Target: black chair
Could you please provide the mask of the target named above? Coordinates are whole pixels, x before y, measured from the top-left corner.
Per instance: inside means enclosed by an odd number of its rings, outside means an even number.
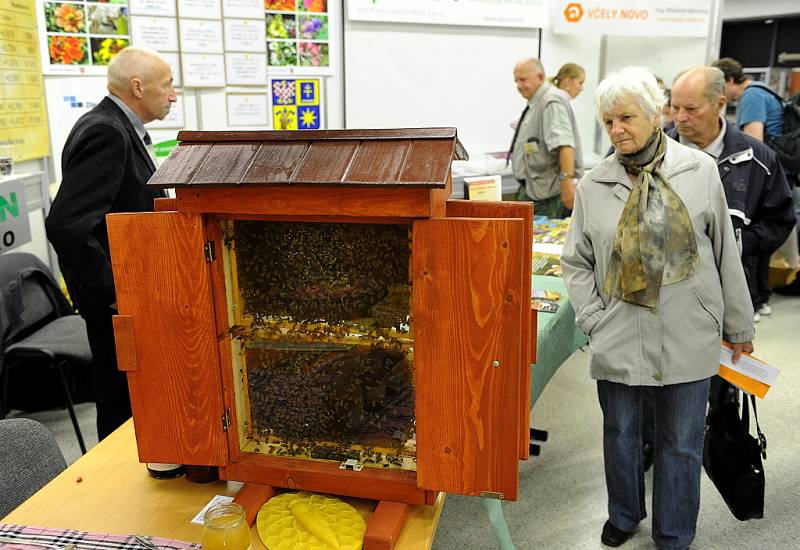
[[[84,320],[76,314],[60,290],[50,270],[35,256],[23,253],[7,253],[0,256],[0,330],[2,334],[3,356],[0,365],[0,412],[5,412],[8,394],[9,369],[23,367],[37,363],[43,363],[56,372],[63,392],[63,397],[75,431],[81,451],[85,453],[86,449],[74,409],[72,392],[67,374],[71,364],[91,365],[92,357]]]
[[[0,461],[0,518],[4,517],[65,469],[66,462],[53,435],[39,422],[25,418],[1,419],[0,422]]]

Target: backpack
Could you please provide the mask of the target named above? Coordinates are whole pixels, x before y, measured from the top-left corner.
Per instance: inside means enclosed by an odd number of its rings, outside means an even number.
[[[761,88],[767,90],[778,99],[783,107],[783,133],[777,136],[765,135],[765,142],[775,153],[784,168],[795,174],[800,174],[800,92],[785,101],[771,89],[761,84],[756,84]]]

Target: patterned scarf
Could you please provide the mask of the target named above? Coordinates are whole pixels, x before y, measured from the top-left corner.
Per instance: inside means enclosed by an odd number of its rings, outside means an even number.
[[[692,276],[699,260],[699,256],[693,228],[687,209],[664,175],[657,167],[664,156],[666,141],[664,133],[658,128],[640,151],[627,155],[618,155],[620,163],[631,173],[638,176],[619,220],[608,270],[603,289],[607,295],[634,304],[650,308],[656,307],[661,286],[679,282]]]

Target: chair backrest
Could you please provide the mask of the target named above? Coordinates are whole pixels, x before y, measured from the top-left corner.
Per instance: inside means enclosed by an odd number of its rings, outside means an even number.
[[[9,344],[20,339],[53,318],[74,312],[61,292],[49,268],[35,256],[30,254],[13,252],[0,254],[0,338],[3,349]]]
[[[24,418],[0,419],[0,518],[4,517],[66,468],[65,460],[52,433],[43,425],[35,420]]]

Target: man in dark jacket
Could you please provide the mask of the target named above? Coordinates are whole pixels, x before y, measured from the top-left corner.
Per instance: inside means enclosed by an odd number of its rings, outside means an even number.
[[[773,152],[762,142],[738,130],[723,117],[725,106],[725,80],[722,71],[713,67],[695,67],[679,75],[672,88],[672,108],[676,126],[670,135],[685,144],[703,150],[716,159],[735,231],[742,255],[742,259],[755,308],[759,307],[755,276],[758,259],[775,251],[784,242],[795,223],[792,195],[784,174]]]
[[[146,188],[145,184],[156,169],[150,150],[151,140],[143,124],[166,116],[176,98],[170,67],[156,52],[134,47],[123,49],[108,66],[108,96],[77,121],[68,138],[62,156],[62,182],[46,221],[47,236],[59,256],[59,263],[72,299],[85,320],[93,358],[98,437],[101,441],[132,414],[125,375],[117,370],[112,317],[116,312],[116,299],[105,218],[107,213],[152,211],[154,198],[161,195]]]

